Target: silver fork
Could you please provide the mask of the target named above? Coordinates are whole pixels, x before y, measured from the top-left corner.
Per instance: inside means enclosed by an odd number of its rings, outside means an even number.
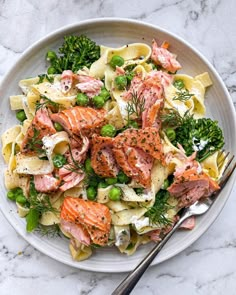
[[[227,163],[226,167],[225,167],[223,175],[220,182],[220,189],[209,197],[200,201],[195,202],[194,204],[187,208],[185,208],[181,214],[180,218],[169,233],[166,235],[160,243],[156,245],[138,265],[121,283],[113,292],[112,295],[128,295],[133,289],[146,270],[157,255],[173,234],[180,226],[185,220],[191,216],[195,216],[204,214],[206,212],[210,209],[217,197],[220,193],[228,181],[230,177],[233,173],[236,167],[236,163],[230,166],[235,156],[232,156]],[[228,157],[228,154],[225,156]]]

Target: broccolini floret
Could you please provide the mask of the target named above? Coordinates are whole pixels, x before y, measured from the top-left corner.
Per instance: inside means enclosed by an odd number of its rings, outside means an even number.
[[[171,141],[173,145],[177,146],[178,143],[181,144],[185,151],[187,156],[189,156],[195,151],[197,152],[196,159],[201,162],[214,153],[222,148],[224,144],[224,140],[223,133],[217,122],[209,118],[194,119],[193,115],[189,115],[188,111],[182,118],[176,110],[168,110],[163,114],[162,119],[164,129],[170,127],[174,129],[175,133],[175,138]]]
[[[100,47],[93,41],[86,36],[82,35],[78,36],[72,35],[70,36],[65,36],[64,41],[62,45],[59,49],[59,54],[51,50],[47,54],[46,59],[50,62],[51,66],[47,70],[48,74],[59,74],[66,70],[71,70],[75,72],[84,67],[90,67],[93,62],[100,58]]]

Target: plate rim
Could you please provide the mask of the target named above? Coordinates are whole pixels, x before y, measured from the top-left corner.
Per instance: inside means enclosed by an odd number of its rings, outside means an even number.
[[[0,85],[0,91],[6,83],[6,82],[10,77],[15,68],[17,68],[25,57],[33,50],[35,50],[50,39],[59,35],[64,31],[76,29],[78,27],[88,25],[113,22],[130,23],[144,26],[148,28],[154,29],[172,37],[188,47],[192,51],[207,65],[217,78],[217,83],[219,83],[229,103],[230,109],[235,109],[229,93],[220,75],[208,60],[199,50],[195,48],[186,40],[176,34],[157,25],[141,21],[128,18],[112,17],[107,17],[105,18],[94,18],[88,19],[63,26],[49,33],[37,40],[24,50],[22,53],[5,74],[2,79]],[[34,236],[30,237],[26,232],[22,230],[20,226],[15,224],[10,215],[10,212],[3,210],[0,205],[1,212],[6,219],[18,234],[32,246],[42,253],[57,261],[75,268],[88,271],[99,272],[119,273],[131,271],[134,268],[127,265],[126,270],[116,269],[112,269],[104,267],[103,269],[93,269],[89,266],[81,265],[79,261],[75,266],[75,262],[71,258],[71,261],[66,261],[50,252],[49,252],[34,241]],[[235,175],[231,179],[223,191],[225,195],[221,201],[221,206],[217,208],[216,213],[208,217],[208,223],[201,227],[193,237],[183,244],[184,246],[177,249],[177,250],[166,255],[160,259],[157,256],[151,265],[156,265],[173,257],[185,250],[202,236],[213,223],[223,209],[228,199],[233,188],[234,181],[236,177],[236,172]],[[233,123],[236,131],[236,117],[233,115]]]

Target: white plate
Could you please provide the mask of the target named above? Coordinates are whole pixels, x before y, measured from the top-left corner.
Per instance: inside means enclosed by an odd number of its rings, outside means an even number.
[[[47,36],[30,47],[21,57],[5,77],[0,88],[1,98],[0,113],[1,133],[16,123],[15,114],[10,111],[8,96],[15,94],[19,94],[18,81],[24,78],[32,77],[45,72],[46,68],[45,57],[46,52],[50,49],[57,49],[61,44],[63,40],[63,36],[73,34],[83,34],[87,35],[98,43],[110,46],[120,46],[127,43],[138,42],[145,42],[151,45],[151,39],[156,38],[159,40],[167,40],[171,45],[171,50],[176,54],[183,68],[182,72],[194,76],[203,72],[208,71],[213,81],[213,86],[207,91],[206,100],[208,115],[213,118],[218,120],[221,127],[223,127],[226,144],[225,149],[230,151],[236,155],[236,140],[235,135],[236,125],[233,105],[230,97],[220,77],[210,63],[198,52],[182,39],[164,30],[145,23],[124,19],[112,19],[96,19],[82,22],[78,24],[67,26]],[[73,261],[70,255],[68,247],[69,241],[65,239],[51,239],[43,238],[34,234],[27,234],[25,230],[25,219],[21,219],[17,214],[15,205],[6,199],[3,177],[3,171],[6,167],[1,160],[1,187],[0,205],[3,213],[7,219],[19,234],[38,250],[51,257],[68,265],[81,269],[99,272],[122,272],[132,270],[148,251],[152,245],[145,245],[139,248],[137,252],[132,256],[128,257],[119,253],[116,249],[105,249],[97,250],[95,254],[86,261],[78,262]],[[168,243],[157,258],[154,260],[153,264],[157,264],[177,254],[186,248],[199,238],[207,229],[219,214],[223,207],[228,197],[233,186],[234,180],[232,179],[219,197],[213,208],[205,215],[197,220],[197,224],[194,230],[178,232]]]

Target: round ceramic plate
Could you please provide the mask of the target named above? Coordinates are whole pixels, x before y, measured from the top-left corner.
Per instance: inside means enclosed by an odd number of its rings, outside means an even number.
[[[30,47],[21,57],[5,77],[0,88],[1,98],[0,115],[1,133],[16,123],[14,112],[11,112],[9,105],[9,96],[20,93],[18,85],[19,80],[24,78],[36,76],[46,71],[45,54],[50,49],[56,49],[63,43],[63,36],[73,34],[84,34],[88,36],[99,44],[110,46],[118,47],[128,43],[137,42],[144,42],[150,45],[153,38],[160,40],[167,40],[171,45],[171,51],[178,55],[178,59],[182,66],[181,72],[194,76],[206,71],[210,74],[213,84],[207,92],[206,97],[207,115],[217,120],[224,131],[225,141],[225,149],[230,151],[236,155],[236,142],[235,133],[236,127],[233,104],[229,95],[221,79],[209,62],[198,52],[182,39],[164,30],[154,26],[140,22],[124,19],[116,19],[96,19],[83,22],[65,27],[47,36]],[[153,245],[147,245],[141,246],[133,256],[128,257],[119,253],[116,249],[109,248],[97,250],[89,259],[81,262],[76,262],[72,260],[68,247],[69,241],[65,239],[51,239],[43,238],[35,234],[27,234],[25,228],[25,219],[21,219],[16,212],[16,206],[11,202],[6,199],[6,191],[4,185],[3,171],[6,167],[1,160],[1,188],[0,203],[1,209],[6,218],[20,235],[24,238],[34,247],[45,254],[63,263],[81,269],[99,272],[122,272],[132,270],[145,255]],[[175,234],[162,251],[158,257],[154,260],[153,264],[157,264],[177,254],[186,248],[199,238],[207,229],[219,214],[223,207],[228,197],[233,186],[234,181],[232,178],[214,205],[208,213],[197,220],[197,224],[194,230],[190,231],[181,231]]]

